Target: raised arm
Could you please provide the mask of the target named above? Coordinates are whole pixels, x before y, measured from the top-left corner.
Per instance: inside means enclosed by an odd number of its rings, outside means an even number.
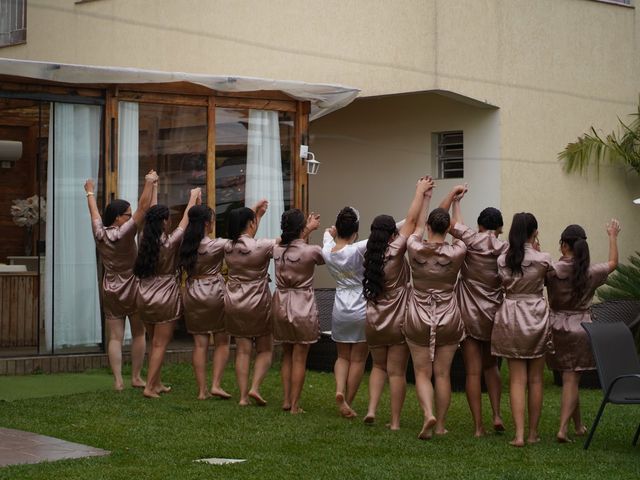
[[[132,217],[139,228],[142,226],[144,219],[146,213],[150,207],[153,195],[154,183],[158,181],[158,176],[155,171],[151,170],[145,177],[145,183],[142,194],[141,194],[136,211],[133,213]]]
[[[302,238],[306,241],[308,241],[308,238],[312,232],[319,228],[320,224],[320,215],[312,212],[308,217],[305,227],[302,234]]]
[[[85,183],[84,187],[86,194],[88,206],[92,222],[96,220],[100,220],[101,222],[101,217],[97,207],[97,204],[94,193],[95,188],[94,183],[92,179],[88,179]]]
[[[607,233],[609,237],[609,258],[608,262],[609,266],[609,273],[613,272],[617,268],[618,264],[618,251],[617,238],[621,228],[619,221],[616,219],[611,219],[611,221],[606,225]]]
[[[260,221],[264,215],[269,207],[269,201],[265,198],[264,198],[250,208],[256,213],[256,233],[260,227]]]
[[[407,237],[414,232],[420,213],[420,211],[426,191],[432,189],[434,185],[433,179],[429,176],[425,177],[421,177],[416,186],[414,197],[408,211],[405,221],[401,222],[401,226],[399,228],[399,233],[403,236]]]
[[[424,232],[427,218],[427,214],[429,207],[433,191],[433,189],[428,189],[425,193],[423,197],[421,208],[413,234],[418,236],[422,239],[424,236]]]
[[[195,188],[190,191],[190,196],[189,201],[184,211],[183,216],[180,221],[178,227],[185,230],[188,225],[189,221],[188,214],[189,210],[198,203],[199,198],[201,198],[201,188]]]
[[[468,183],[463,185],[458,185],[452,188],[452,189],[442,201],[439,206],[447,211],[449,211],[453,202],[456,198],[460,198],[465,194],[468,189]]]

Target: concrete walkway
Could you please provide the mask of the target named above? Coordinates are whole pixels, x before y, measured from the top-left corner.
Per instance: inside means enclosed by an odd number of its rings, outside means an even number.
[[[50,437],[13,429],[0,428],[0,466],[20,464],[30,464],[57,460],[109,455],[109,451],[95,448]]]

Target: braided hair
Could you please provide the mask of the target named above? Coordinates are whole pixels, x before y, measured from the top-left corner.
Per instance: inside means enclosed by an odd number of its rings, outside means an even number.
[[[115,199],[107,205],[104,211],[103,221],[103,225],[106,227],[112,226],[117,217],[125,213],[128,208],[130,207],[130,203],[128,201],[121,199]]]
[[[364,264],[363,293],[365,298],[370,301],[376,302],[383,292],[384,286],[384,268],[385,256],[389,242],[393,235],[397,234],[396,222],[393,217],[386,215],[380,215],[375,217],[371,225],[371,233],[368,239],[366,249],[364,256]]]
[[[358,232],[359,228],[359,217],[358,212],[353,208],[349,206],[345,207],[338,213],[335,224],[338,237],[344,239],[350,238],[353,234]]]
[[[206,234],[206,222],[213,223],[214,212],[211,208],[205,205],[195,205],[189,209],[188,214],[189,223],[186,227],[182,243],[180,248],[178,266],[181,272],[185,272],[189,275],[193,275],[197,260],[199,246]]]
[[[506,254],[505,261],[506,265],[514,275],[523,274],[522,267],[522,262],[524,259],[525,244],[537,229],[538,225],[537,221],[534,215],[530,213],[523,212],[514,214],[509,234],[509,246]]]
[[[146,212],[144,227],[137,257],[134,268],[134,274],[140,278],[146,278],[155,275],[156,270],[159,257],[161,242],[161,237],[164,231],[163,226],[163,222],[169,219],[169,210],[167,206],[163,205],[154,205]]]
[[[571,296],[571,300],[576,303],[580,302],[586,293],[588,285],[588,275],[590,263],[590,253],[585,230],[581,226],[573,224],[565,228],[561,235],[560,241],[568,246],[573,254],[573,270],[570,277],[570,282],[572,287]]]
[[[436,234],[446,234],[451,222],[449,213],[442,208],[437,208],[430,212],[427,220],[427,224],[431,229],[432,232]]]
[[[280,245],[286,245],[285,252],[287,251],[292,241],[300,237],[300,235],[303,231],[306,224],[306,220],[304,214],[301,210],[293,208],[295,209],[290,209],[284,212],[281,217],[281,231],[282,229]],[[283,256],[283,263],[284,261],[284,254]]]
[[[255,213],[253,210],[247,207],[240,207],[242,208],[237,208],[230,211],[228,217],[228,234],[233,243],[237,242],[240,236],[246,229],[249,223],[256,218]]]

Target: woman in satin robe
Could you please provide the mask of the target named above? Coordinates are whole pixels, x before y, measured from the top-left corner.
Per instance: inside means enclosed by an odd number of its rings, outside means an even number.
[[[145,383],[141,376],[146,346],[145,331],[144,324],[136,313],[137,308],[136,301],[138,286],[137,279],[133,273],[133,266],[137,253],[137,246],[135,240],[138,230],[142,225],[145,215],[151,204],[153,193],[158,176],[152,169],[145,177],[145,185],[138,203],[138,208],[132,214],[131,205],[126,200],[115,199],[105,208],[104,219],[100,216],[94,194],[94,182],[90,179],[86,181],[85,188],[92,224],[94,238],[104,269],[102,284],[102,304],[108,335],[108,354],[109,362],[114,378],[114,390],[121,391],[124,387],[122,376],[122,348],[124,337],[126,317],[129,317],[132,336],[131,353],[132,370],[131,375],[131,386],[144,389]]]
[[[268,207],[268,201],[262,200],[252,209],[244,207],[229,211],[228,229],[230,240],[225,247],[225,258],[228,268],[228,279],[225,294],[226,330],[228,334],[235,337],[236,345],[235,365],[237,382],[240,392],[239,405],[246,406],[252,400],[259,406],[265,406],[267,402],[260,394],[260,387],[270,367],[272,359],[272,328],[270,319],[271,293],[268,286],[269,280],[268,269],[276,241],[272,239],[254,239],[259,224]],[[251,354],[254,342],[256,353],[252,383],[249,388],[249,375]]]
[[[153,205],[145,216],[145,223],[133,272],[139,279],[138,310],[150,334],[152,346],[149,356],[147,382],[143,395],[148,398],[158,398],[160,394],[170,391],[170,387],[164,386],[161,381],[161,370],[167,346],[172,337],[176,321],[181,317],[183,312],[176,269],[176,260],[184,232],[188,222],[188,210],[200,200],[200,188],[191,189],[189,201],[178,227],[170,233],[171,226],[169,208],[163,205]]]
[[[446,434],[445,421],[451,398],[450,370],[454,355],[460,343],[464,338],[464,331],[454,289],[466,252],[466,246],[460,241],[455,239],[451,245],[445,241],[451,220],[447,211],[438,207],[430,213],[427,222],[428,239],[425,243],[423,239],[425,225],[426,209],[422,212],[414,232],[408,239],[407,248],[413,279],[413,288],[410,293],[404,332],[412,356],[416,380],[416,390],[419,402],[424,414],[424,424],[417,438],[424,440],[432,438],[433,433],[440,435]],[[433,412],[434,389],[431,380],[435,375],[435,416]]]
[[[544,357],[547,351],[551,348],[548,307],[543,292],[546,275],[553,270],[550,254],[539,251],[537,240],[538,228],[537,219],[530,213],[516,213],[513,218],[509,234],[509,246],[507,251],[498,258],[498,272],[505,290],[505,297],[495,316],[491,339],[492,354],[506,358],[509,367],[510,403],[515,429],[514,439],[509,443],[513,446],[520,447],[525,446],[525,405],[528,404],[529,426],[528,443],[535,443],[539,442],[538,427],[542,408]]]
[[[589,308],[597,287],[605,283],[609,274],[616,269],[618,262],[617,236],[620,230],[619,222],[613,218],[607,226],[607,232],[609,239],[609,262],[591,264],[589,248],[585,231],[580,225],[570,225],[562,232],[560,240],[560,249],[562,256],[554,265],[554,270],[547,275],[547,287],[550,309],[550,322],[555,353],[547,353],[547,363],[550,368],[562,372],[562,396],[560,414],[560,425],[556,437],[558,442],[565,443],[570,441],[567,433],[569,421],[573,418],[576,435],[585,435],[587,430],[581,419],[579,400],[579,383],[582,372],[595,369],[595,363],[586,331],[582,328],[581,323],[592,321]]]
[[[316,342],[320,336],[319,321],[313,286],[313,278],[315,266],[324,264],[321,247],[307,244],[305,240],[311,232],[319,227],[319,215],[311,214],[307,220],[300,209],[290,209],[283,213],[281,220],[282,232],[280,242],[274,249],[273,255],[275,267],[276,287],[272,302],[272,316],[274,340],[281,342],[283,351],[281,370],[281,377],[283,389],[283,410],[288,411],[292,414],[302,413],[299,403],[305,379],[306,363],[310,345]]]
[[[187,331],[194,336],[193,366],[198,386],[198,399],[206,399],[212,395],[224,399],[231,397],[221,386],[224,371],[229,355],[229,335],[225,332],[224,307],[225,282],[221,272],[227,240],[222,238],[211,239],[209,235],[215,231],[215,212],[207,205],[197,205],[188,210],[189,223],[186,228],[179,254],[179,271],[187,274],[186,287],[183,293],[184,314]],[[210,335],[213,335],[214,347],[211,388],[207,389],[206,372],[207,357]]]
[[[367,303],[365,334],[372,357],[373,365],[369,381],[369,403],[364,422],[368,424],[374,424],[377,407],[388,376],[391,395],[391,420],[388,427],[392,430],[398,430],[400,426],[400,416],[406,393],[406,372],[409,354],[402,330],[406,314],[407,298],[410,285],[410,271],[405,255],[408,236],[414,231],[421,209],[426,210],[429,202],[424,194],[433,187],[433,180],[429,177],[419,179],[406,219],[399,230],[393,217],[386,215],[379,215],[373,220],[364,258],[364,271],[363,290]]]

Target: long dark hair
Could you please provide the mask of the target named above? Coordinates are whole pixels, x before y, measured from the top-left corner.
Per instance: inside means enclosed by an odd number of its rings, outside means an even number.
[[[201,242],[206,234],[206,223],[211,222],[215,212],[209,207],[205,205],[195,205],[189,209],[188,214],[189,222],[185,230],[179,254],[178,268],[189,275],[193,274],[196,265],[198,254],[198,249]]]
[[[536,218],[532,213],[525,212],[514,214],[509,233],[509,247],[506,253],[506,257],[505,261],[507,266],[511,270],[514,275],[523,273],[522,268],[522,262],[524,258],[524,249],[525,244],[537,229],[538,225]]]
[[[281,231],[282,229],[280,245],[286,245],[285,252],[287,251],[292,241],[300,237],[300,235],[303,231],[306,224],[306,220],[304,214],[301,210],[293,208],[295,209],[290,209],[284,212],[281,217]],[[281,260],[285,260],[284,255]]]
[[[437,208],[430,212],[428,217],[427,224],[431,229],[432,232],[438,234],[445,234],[450,225],[450,216],[448,212],[442,208]]]
[[[359,229],[359,218],[357,213],[354,208],[348,206],[345,207],[338,213],[335,224],[337,232],[338,238],[348,239],[355,233],[357,233]]]
[[[573,270],[570,278],[570,282],[572,287],[571,296],[572,301],[576,302],[580,302],[586,292],[588,284],[588,275],[590,263],[590,253],[585,230],[580,225],[572,224],[565,228],[561,235],[560,241],[568,246],[573,254]]]
[[[167,206],[163,205],[154,205],[146,212],[144,227],[134,268],[134,274],[140,278],[145,278],[153,276],[155,274],[159,257],[161,237],[163,232],[163,221],[168,220],[170,212]]]
[[[255,212],[251,209],[247,207],[240,207],[230,211],[228,217],[228,234],[233,243],[237,242],[240,236],[245,230],[250,222],[255,219]]]
[[[121,199],[115,199],[107,205],[104,211],[103,220],[103,224],[106,228],[112,225],[117,217],[125,213],[128,208],[130,207],[130,203],[128,201]]]
[[[375,217],[371,225],[371,231],[364,256],[364,263],[363,294],[366,299],[375,302],[383,292],[384,284],[384,268],[385,254],[387,250],[390,238],[397,233],[396,223],[393,217],[386,215],[380,215]]]

